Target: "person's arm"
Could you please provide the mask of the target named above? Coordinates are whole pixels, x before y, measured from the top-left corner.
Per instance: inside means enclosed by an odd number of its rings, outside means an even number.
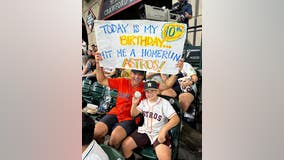
[[[90,69],[92,64],[91,63],[89,59],[88,61],[84,68],[83,67],[82,75],[86,75]]]
[[[111,77],[116,74],[116,69],[113,69],[113,70],[109,72],[110,71],[104,71],[105,76],[107,77]]]
[[[138,115],[140,113],[142,112],[137,109],[137,106],[139,102],[140,97],[138,98],[137,98],[134,96],[133,95],[132,101],[131,112],[131,116],[134,117]]]
[[[164,81],[160,83],[159,88],[160,92],[161,91],[171,88],[174,84],[177,79],[177,76],[175,75],[171,75],[169,78]]]
[[[183,67],[183,61],[185,60],[181,59],[180,59],[176,65],[177,69],[178,67],[178,71],[179,73],[177,74],[176,75],[172,75],[167,79],[161,83],[160,82],[159,89],[161,91],[168,89],[172,87],[176,81],[178,77],[178,74],[181,74],[180,73],[181,71]]]
[[[185,18],[190,19],[192,18],[192,14],[191,14],[187,12],[184,13]]]
[[[166,81],[168,79],[168,75],[164,74],[160,74],[162,81]]]
[[[188,4],[188,5],[185,11],[184,15],[187,19],[191,19],[192,17],[192,8],[191,4]]]
[[[82,77],[95,76],[96,74],[96,70],[94,70],[94,71],[88,74],[82,75]]]
[[[176,113],[164,126],[161,130],[158,135],[158,140],[161,144],[162,143],[166,140],[165,136],[166,138],[166,135],[170,129],[177,125],[180,121],[180,119]]]
[[[198,80],[198,78],[196,74],[195,74],[191,76],[191,80],[192,84],[190,85],[196,84]]]
[[[159,74],[161,73],[151,73],[153,72],[146,74],[146,79],[150,79],[151,78],[155,75]]]
[[[185,81],[181,83],[184,83],[180,85],[183,87],[191,86],[197,83],[198,79],[196,72],[192,66],[188,63],[184,62],[184,68],[187,72],[187,75],[191,76]]]
[[[190,80],[186,80],[180,83],[181,86],[184,87],[191,86],[197,83],[198,79],[197,75],[195,74],[191,76],[192,77],[188,79]]]
[[[105,86],[109,86],[108,79],[109,78],[105,77],[103,70],[104,69],[100,66],[99,61],[103,60],[102,59],[101,54],[98,52],[95,53],[96,65],[96,76],[98,83],[99,83]]]

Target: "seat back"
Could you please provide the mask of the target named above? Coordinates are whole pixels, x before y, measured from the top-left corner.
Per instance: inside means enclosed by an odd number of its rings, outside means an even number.
[[[87,103],[91,103],[93,100],[92,96],[90,94],[90,89],[92,85],[92,81],[88,79],[86,79],[82,81],[82,97]]]
[[[111,89],[109,93],[111,97],[110,108],[111,108],[116,105],[116,101],[118,93],[118,91],[114,89],[112,91]]]
[[[99,105],[101,100],[102,100],[105,92],[105,87],[97,82],[95,82],[91,87],[90,91],[90,95],[91,95],[93,99],[93,103],[97,105]]]
[[[115,149],[109,146],[102,144],[100,144],[101,147],[105,152],[107,154],[109,158],[109,160],[125,160],[125,159],[120,152],[119,152]]]

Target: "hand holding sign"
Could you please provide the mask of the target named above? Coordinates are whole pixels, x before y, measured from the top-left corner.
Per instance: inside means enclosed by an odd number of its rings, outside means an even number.
[[[100,52],[97,51],[95,54],[95,58],[96,62],[102,61],[103,59]]]

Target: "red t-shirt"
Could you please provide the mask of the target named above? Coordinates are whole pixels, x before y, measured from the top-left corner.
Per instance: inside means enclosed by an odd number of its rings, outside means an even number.
[[[132,98],[135,92],[138,91],[140,92],[142,96],[141,95],[140,101],[146,98],[145,95],[144,88],[144,84],[142,81],[136,88],[132,87],[130,79],[122,78],[110,78],[108,79],[109,87],[112,89],[116,89],[118,92],[116,103],[116,106],[111,109],[107,114],[116,114],[119,122],[126,120],[132,120],[131,114],[130,112],[132,104]]]

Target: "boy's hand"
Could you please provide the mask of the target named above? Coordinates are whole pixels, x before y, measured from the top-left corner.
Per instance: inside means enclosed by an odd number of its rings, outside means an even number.
[[[134,95],[132,99],[132,104],[135,104],[137,107],[138,102],[139,102],[140,97],[138,98],[137,99]]]
[[[163,129],[159,132],[158,137],[159,144],[160,143],[164,143],[166,139],[165,136],[166,138],[167,131],[166,133]]]

